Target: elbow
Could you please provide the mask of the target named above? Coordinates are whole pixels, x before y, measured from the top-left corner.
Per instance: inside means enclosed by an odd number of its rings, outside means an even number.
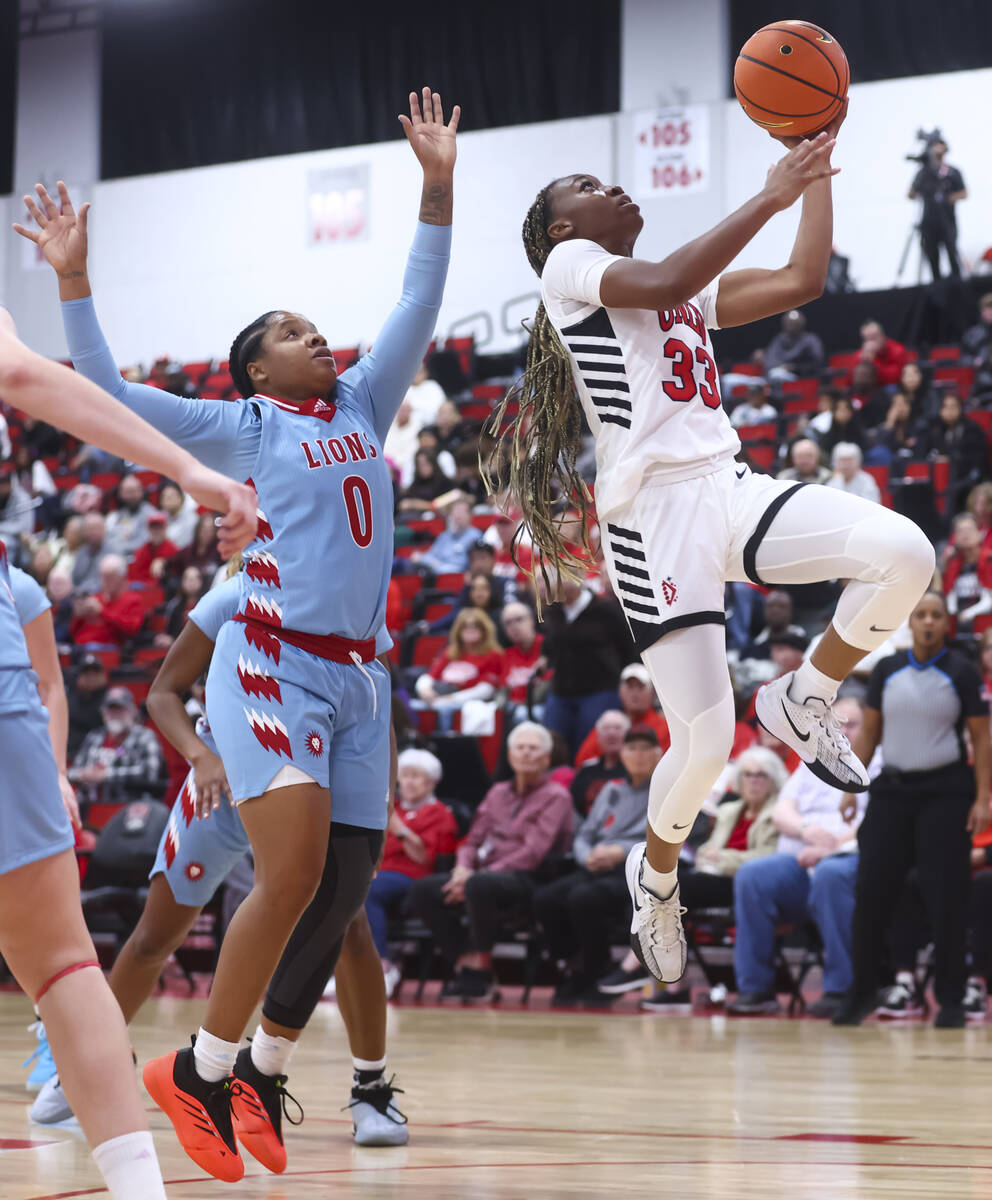
[[[33,354],[18,342],[6,340],[0,352],[0,396],[14,407],[19,407],[23,404],[24,393],[41,382]]]

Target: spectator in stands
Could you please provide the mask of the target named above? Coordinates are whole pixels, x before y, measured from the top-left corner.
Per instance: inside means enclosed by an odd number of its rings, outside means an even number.
[[[514,534],[519,526],[519,521],[507,514],[500,513],[495,521],[486,531],[483,539],[494,548],[494,574],[514,581],[518,584],[525,584],[528,580],[528,574],[532,561],[531,547],[525,542],[512,546]]]
[[[456,452],[466,441],[469,435],[466,423],[462,421],[460,410],[452,401],[446,399],[439,407],[433,425],[438,437],[439,452],[449,452],[457,466]]]
[[[793,442],[788,455],[789,465],[778,473],[777,478],[807,483],[826,483],[831,474],[828,468],[823,465],[819,445],[812,438],[805,437]]]
[[[928,591],[911,613],[912,648],[881,660],[873,670],[867,690],[863,724],[854,748],[862,762],[870,762],[880,744],[884,766],[870,787],[868,808],[858,833],[859,853],[852,946],[853,986],[832,1020],[835,1024],[857,1025],[876,1007],[885,938],[909,870],[916,865],[935,943],[935,994],[939,1005],[936,1026],[955,1029],[965,1024],[966,938],[971,834],[983,832],[989,824],[990,766],[989,704],[983,697],[982,677],[969,657],[947,646],[948,614],[942,595]],[[850,821],[856,812],[855,796],[845,796],[841,813]],[[975,765],[969,764],[963,736],[967,727]]]
[[[777,635],[790,634],[800,638],[805,638],[805,631],[802,626],[793,623],[793,601],[789,593],[780,589],[773,589],[764,597],[763,615],[765,623],[763,627],[750,643],[745,654],[746,657],[768,657],[768,647]]]
[[[553,1007],[567,1007],[585,1003],[601,1005],[604,998],[595,985],[610,969],[610,932],[628,912],[630,905],[624,870],[627,854],[642,838],[651,776],[662,755],[655,732],[646,725],[633,725],[623,737],[621,756],[628,778],[615,780],[603,787],[575,834],[572,851],[577,869],[537,890],[533,908],[552,958],[565,966],[552,1000]]]
[[[97,592],[89,595],[77,592],[70,629],[71,640],[78,646],[94,645],[119,648],[136,635],[144,621],[145,609],[139,593],[128,590],[126,563],[120,555],[106,553],[100,561],[100,587]]]
[[[30,449],[22,443],[18,445],[13,457],[17,478],[25,494],[35,506],[35,525],[38,529],[51,530],[57,522],[61,511],[61,503],[56,486],[48,469],[43,461],[32,456]]]
[[[65,455],[66,436],[63,432],[44,422],[38,421],[25,414],[20,417],[21,428],[20,443],[27,446],[34,459],[55,458],[64,461]]]
[[[839,442],[853,443],[863,450],[868,440],[860,415],[855,411],[851,399],[843,393],[835,393],[832,400],[831,419],[829,428],[818,439],[820,449],[826,455],[831,455],[834,448]]]
[[[82,806],[97,803],[123,803],[144,796],[160,800],[164,797],[167,781],[164,755],[155,733],[138,722],[138,710],[131,692],[125,686],[108,689],[101,707],[102,724],[86,736],[68,771],[68,777],[77,789]]]
[[[179,552],[179,548],[166,537],[168,518],[164,512],[153,512],[148,519],[148,539],[135,553],[129,572],[129,577],[133,582],[148,585],[157,584],[162,578],[168,561]]]
[[[513,728],[508,738],[508,756],[513,778],[492,785],[478,808],[468,833],[456,852],[456,864],[450,874],[436,874],[415,882],[409,892],[409,907],[430,929],[443,956],[456,967],[456,976],[442,988],[442,998],[488,1000],[493,994],[492,949],[501,928],[511,916],[529,917],[537,881],[535,873],[549,855],[563,855],[571,849],[573,811],[569,791],[547,777],[553,739],[547,729],[529,721]],[[468,918],[468,949],[461,919],[464,912]]]
[[[154,641],[156,646],[166,648],[177,638],[187,622],[189,614],[209,589],[201,571],[196,565],[190,565],[184,570],[180,581],[179,592],[165,604],[164,619],[165,630],[156,634]]]
[[[930,423],[920,439],[920,454],[927,457],[943,456],[948,457],[950,473],[949,500],[952,511],[963,509],[968,493],[973,486],[989,476],[989,450],[985,433],[978,424],[964,415],[961,401],[955,393],[949,392],[943,396],[938,417]]]
[[[417,431],[426,426],[434,424],[439,410],[446,400],[445,393],[440,384],[430,377],[426,362],[419,367],[411,385],[406,392],[403,403],[408,406],[415,427]]]
[[[490,700],[494,694],[502,673],[502,656],[493,622],[486,613],[479,609],[467,608],[460,613],[452,626],[447,647],[438,654],[428,671],[417,679],[415,689],[421,707],[432,708],[438,715],[441,727],[450,727],[451,715],[471,699]]]
[[[453,454],[455,465],[453,484],[457,489],[470,497],[475,505],[488,506],[489,500],[481,475],[479,461],[479,439],[471,438],[457,447]]]
[[[879,383],[877,372],[873,363],[859,362],[854,365],[849,396],[864,430],[872,429],[882,422],[887,411],[891,385],[883,386]]]
[[[404,400],[397,411],[396,416],[387,433],[383,446],[383,451],[386,458],[398,471],[400,485],[405,488],[412,482],[414,471],[414,457],[416,453],[419,427],[414,419],[413,407]]]
[[[975,368],[971,401],[986,404],[992,397],[992,292],[980,297],[979,304],[980,321],[967,330],[962,339],[962,355],[964,363]]]
[[[399,511],[407,514],[428,513],[433,510],[433,501],[451,489],[451,479],[440,469],[436,453],[423,449],[418,449],[414,457],[413,477],[410,483],[401,490],[399,501]]]
[[[83,444],[67,462],[67,466],[70,472],[78,473],[83,481],[87,482],[95,475],[103,473],[110,473],[119,474],[126,468],[122,459],[107,452],[101,448],[91,444]]]
[[[472,504],[464,498],[457,498],[451,504],[448,511],[446,527],[426,552],[412,556],[415,560],[428,567],[438,575],[452,573],[462,574],[468,570],[469,550],[479,539],[479,533],[472,524]]]
[[[974,517],[969,513],[962,513],[954,519],[950,544],[952,551],[944,567],[942,575],[943,590],[948,614],[956,619],[956,634],[960,636],[973,634],[975,620],[978,616],[992,612],[992,545],[986,545]]]
[[[825,363],[825,354],[821,339],[815,334],[807,330],[805,315],[795,309],[782,315],[782,330],[773,339],[765,351],[764,359],[765,373],[769,379],[788,381],[801,377],[818,376]]]
[[[192,498],[184,493],[177,483],[169,481],[163,483],[159,495],[159,506],[167,519],[165,538],[180,550],[186,549],[192,542],[196,532],[198,516],[198,506]]]
[[[935,417],[939,414],[940,400],[917,362],[910,361],[905,363],[900,374],[898,386],[905,395],[910,405],[913,420],[918,423]]]
[[[453,853],[459,833],[451,810],[437,799],[434,791],[442,776],[441,762],[427,750],[408,748],[401,752],[397,761],[398,797],[389,821],[382,861],[369,889],[365,905],[373,940],[382,962],[387,998],[391,997],[401,978],[401,971],[390,959],[388,941],[388,921],[398,915],[413,881],[433,874],[437,856]]]
[[[108,553],[117,553],[130,562],[138,548],[148,540],[148,520],[157,510],[146,500],[143,486],[137,476],[128,473],[121,480],[117,490],[117,508],[108,515],[106,539]]]
[[[869,452],[875,462],[889,467],[892,474],[900,477],[904,472],[906,464],[912,459],[918,440],[919,423],[913,415],[911,404],[903,391],[896,391],[891,398],[885,421],[873,433],[871,440],[872,444]]]
[[[50,536],[46,542],[52,554],[52,570],[64,571],[71,576],[78,551],[84,543],[84,521],[80,515],[72,515],[65,522],[61,534]]]
[[[873,319],[862,324],[860,331],[861,338],[860,361],[870,363],[875,367],[878,384],[883,386],[897,384],[902,368],[908,357],[908,352],[905,346],[887,337],[881,324]]]
[[[843,441],[835,444],[831,455],[832,475],[826,486],[878,503],[882,500],[876,480],[870,474],[862,469],[863,456],[860,448],[856,443]]]
[[[440,439],[437,428],[432,425],[420,429],[418,436],[418,449],[425,449],[436,457],[439,468],[449,482],[453,480],[455,472],[455,463],[451,452],[441,446]]]
[[[640,662],[631,662],[621,670],[618,688],[621,709],[632,726],[645,726],[653,730],[663,752],[670,747],[670,732],[664,717],[655,707],[657,699],[653,683],[646,667]],[[576,766],[601,756],[602,748],[599,740],[598,729],[595,725],[582,743],[575,757]]]
[[[73,613],[73,590],[71,577],[68,571],[54,569],[49,572],[45,587],[46,594],[51,604],[51,611],[56,644],[60,646],[70,642],[70,626]]]
[[[491,544],[478,537],[470,546],[468,556],[467,578],[451,611],[428,626],[431,633],[448,632],[458,613],[465,608],[472,607],[483,608],[496,622],[505,605],[517,596],[515,581],[494,574],[494,555]]]
[[[966,509],[973,516],[985,541],[990,540],[989,536],[992,529],[992,483],[984,482],[975,486],[968,495]]]
[[[776,852],[742,865],[734,878],[734,904],[736,931],[734,965],[738,994],[727,1010],[739,1014],[772,1013],[780,1011],[775,991],[775,939],[779,925],[815,923],[824,946],[823,997],[805,1010],[813,1017],[832,1017],[851,985],[851,938],[857,858],[856,830],[868,799],[862,792],[853,824],[846,824],[838,810],[843,794],[817,778],[804,763],[793,773],[781,791],[771,818],[779,834]],[[835,714],[849,740],[856,738],[861,726],[861,704],[846,696],[836,702]]]
[[[681,902],[690,913],[695,909],[732,907],[735,875],[744,864],[774,853],[779,838],[772,817],[779,793],[786,782],[788,775],[779,757],[771,751],[757,745],[742,752],[737,761],[733,787],[739,798],[726,801],[718,807],[711,836],[698,850],[694,865],[690,866],[680,861],[678,871]],[[691,1006],[690,988],[662,991],[641,1005],[646,1009],[663,1010]]]
[[[90,653],[81,659],[74,675],[67,682],[68,722],[67,756],[70,761],[74,759],[86,736],[103,725],[101,710],[107,692],[108,678],[106,670],[100,658]]]
[[[565,738],[570,750],[575,754],[603,711],[621,706],[617,689],[621,672],[626,665],[637,661],[638,657],[622,610],[616,601],[596,597],[588,586],[563,579],[560,586],[561,601],[549,605],[544,613],[545,635],[544,653],[552,672],[550,688],[545,701],[544,723]]]
[[[30,559],[27,572],[42,588],[46,586],[48,577],[53,565],[54,559],[50,547],[44,542],[31,551],[29,541],[25,545],[26,556]]]
[[[532,677],[539,672],[543,663],[542,650],[544,637],[537,632],[534,614],[528,606],[518,601],[512,601],[503,607],[500,618],[507,645],[502,657],[499,687],[506,690],[509,703],[514,706],[514,712],[511,719],[515,721],[527,715],[528,686]]]
[[[733,427],[737,429],[777,420],[778,413],[770,400],[770,387],[766,384],[756,384],[750,387],[744,400],[733,409],[730,419]]]
[[[570,785],[574,806],[580,819],[585,818],[603,786],[610,780],[628,778],[620,754],[624,737],[631,726],[630,719],[621,710],[607,710],[597,721],[595,727],[600,751],[599,757],[588,759],[579,767]]]
[[[72,578],[76,596],[96,593],[100,586],[100,561],[107,552],[106,545],[106,525],[104,516],[97,512],[88,512],[82,518],[83,542],[76,551],[72,568]]]
[[[187,568],[192,566],[197,568],[206,582],[212,582],[221,564],[220,557],[217,546],[217,532],[214,513],[204,513],[199,516],[193,541],[185,549],[180,551],[168,560],[163,577],[168,589],[176,591]]]
[[[0,463],[0,538],[6,545],[9,558],[14,565],[21,557],[22,547],[35,525],[35,506],[29,494],[25,492],[18,478],[14,464],[7,460]]]

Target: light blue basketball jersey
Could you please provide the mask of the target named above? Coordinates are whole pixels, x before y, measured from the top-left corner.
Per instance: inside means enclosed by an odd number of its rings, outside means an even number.
[[[65,302],[61,310],[74,366],[204,463],[240,481],[251,480],[259,496],[259,535],[246,552],[238,611],[254,622],[316,636],[336,635],[361,642],[375,637],[384,624],[393,545],[391,481],[381,444],[430,342],[442,298],[450,247],[450,227],[418,224],[399,301],[375,341],[373,350],[339,378],[334,396],[298,408],[278,399],[258,396],[229,403],[178,398],[155,388],[124,382],[100,330],[91,299]]]
[[[22,711],[25,706],[25,680],[33,689],[34,679],[13,589],[5,544],[0,540],[0,712]]]

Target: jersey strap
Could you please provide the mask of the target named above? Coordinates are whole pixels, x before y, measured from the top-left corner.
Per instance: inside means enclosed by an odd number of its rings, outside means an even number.
[[[324,659],[342,664],[354,664],[356,653],[362,663],[371,662],[376,656],[375,638],[359,641],[335,635],[315,635],[270,625],[254,620],[243,613],[236,613],[233,619],[244,624],[257,632],[295,646]]]

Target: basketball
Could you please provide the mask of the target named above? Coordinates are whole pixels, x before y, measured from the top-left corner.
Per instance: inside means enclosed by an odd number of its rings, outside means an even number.
[[[757,124],[776,134],[803,136],[820,131],[838,115],[846,97],[850,80],[848,60],[840,44],[818,25],[799,20],[784,20],[764,27],[751,36],[741,49],[734,68],[734,84],[737,97],[746,115]]]

